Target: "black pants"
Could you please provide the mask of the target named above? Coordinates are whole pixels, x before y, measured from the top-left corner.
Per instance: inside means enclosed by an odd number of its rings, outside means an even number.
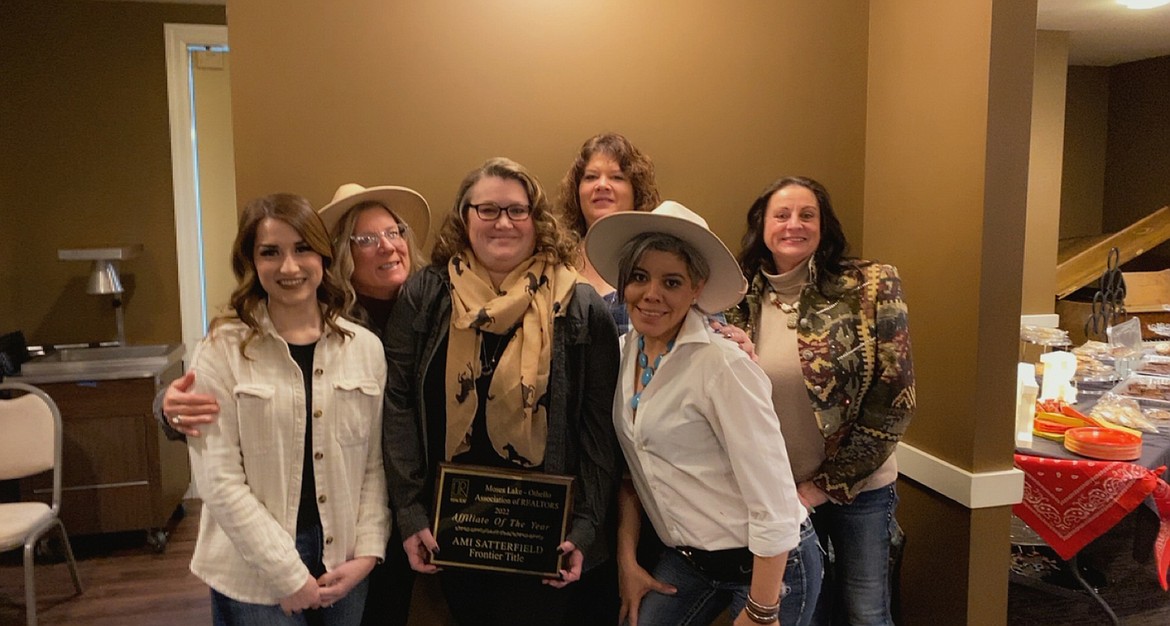
[[[590,626],[599,625],[606,626],[617,624],[620,610],[620,601],[618,575],[616,558],[611,558],[583,573],[580,579],[566,587],[570,597],[569,610],[565,621],[566,626]]]
[[[370,583],[361,626],[406,626],[408,619],[415,578],[415,573],[410,566],[396,525],[392,524],[393,532],[386,548],[386,556],[384,561],[374,567],[369,576]]]
[[[558,589],[542,583],[539,577],[448,568],[438,574],[451,615],[459,626],[556,626],[564,623],[570,598],[569,589]]]

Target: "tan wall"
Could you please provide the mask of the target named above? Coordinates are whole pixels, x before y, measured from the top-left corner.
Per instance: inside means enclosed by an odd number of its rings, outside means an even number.
[[[599,131],[622,131],[654,158],[664,198],[678,199],[707,217],[732,249],[737,249],[747,206],[767,183],[784,174],[803,173],[820,179],[832,190],[850,238],[860,243],[864,132],[866,4],[847,0],[824,2],[763,2],[738,5],[692,0],[671,3],[599,1],[533,2],[527,0],[403,2],[372,0],[330,3],[307,0],[254,0],[229,6],[238,193],[241,200],[280,190],[298,192],[323,205],[341,182],[406,184],[424,193],[437,213],[447,211],[462,175],[492,155],[508,155],[531,168],[552,194],[582,141]]]
[[[145,254],[123,264],[127,339],[135,343],[178,341],[180,336],[163,31],[164,22],[224,24],[224,7],[70,1],[6,0],[0,4],[0,94],[0,234],[0,262],[0,330],[22,328],[31,343],[112,340],[115,327],[110,298],[85,294],[88,263],[57,261],[57,248],[143,243]]]
[[[322,204],[341,181],[415,185],[440,212],[447,210],[460,175],[490,155],[507,154],[527,164],[552,189],[582,139],[603,129],[624,132],[656,158],[664,195],[686,202],[712,220],[715,230],[735,248],[747,204],[767,181],[783,173],[802,172],[822,179],[832,190],[856,250],[901,267],[910,305],[921,406],[909,441],[970,471],[1000,470],[1011,465],[1014,374],[1020,304],[1036,5],[1032,0],[977,0],[961,3],[908,0],[761,3],[737,7],[689,0],[673,4],[669,13],[647,3],[432,2],[417,6],[362,0],[341,5],[257,0],[230,5],[237,186],[241,200],[281,189],[301,192]],[[973,511],[912,485],[901,513],[910,533],[903,600],[908,623],[1003,623],[1006,617],[1008,508]]]
[[[1066,86],[1068,71],[1068,32],[1038,31],[1036,37],[1029,167],[1028,174],[1027,211],[1021,304],[1022,315],[1053,313],[1056,287],[1057,248],[1061,215],[1062,166],[1064,149]]]
[[[1107,140],[1109,85],[1109,69],[1102,67],[1072,66],[1068,68],[1061,202],[1060,237],[1067,238],[1102,234],[1102,212],[1104,204],[1105,162]]]
[[[1170,103],[1166,96],[1170,91],[1170,55],[1110,67],[1109,86],[1108,141],[1105,172],[1103,223],[1106,232],[1118,230],[1170,203]],[[1170,265],[1170,245],[1162,244],[1153,255],[1161,258],[1153,269],[1162,269]]]
[[[865,199],[865,254],[897,263],[904,281],[909,305],[918,388],[918,408],[906,442],[973,473],[1011,467],[1014,378],[1020,306],[1035,38],[1036,1],[996,0],[942,3],[925,0],[876,0],[871,3]],[[908,536],[902,577],[905,624],[1002,624],[1006,620],[1008,507],[972,511],[903,479],[906,503],[898,512]],[[1000,550],[986,555],[988,545]]]

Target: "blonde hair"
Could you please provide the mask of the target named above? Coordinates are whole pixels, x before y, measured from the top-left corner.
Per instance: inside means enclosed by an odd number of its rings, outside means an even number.
[[[351,241],[358,217],[364,211],[370,209],[381,209],[387,212],[396,222],[407,244],[410,263],[409,274],[417,272],[427,262],[419,250],[413,235],[414,229],[384,204],[374,201],[366,201],[358,204],[348,209],[338,221],[332,234],[332,246],[335,255],[334,266],[337,274],[342,280],[342,288],[345,295],[344,310],[351,316],[364,317],[364,310],[356,306],[357,296],[352,280],[355,267]]]

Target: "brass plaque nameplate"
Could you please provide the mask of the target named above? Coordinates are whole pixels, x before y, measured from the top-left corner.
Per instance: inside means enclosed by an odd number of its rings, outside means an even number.
[[[440,550],[431,559],[432,564],[505,572],[557,577],[561,568],[561,555],[556,551],[568,532],[572,499],[572,477],[476,466],[443,463],[439,466],[433,533]]]

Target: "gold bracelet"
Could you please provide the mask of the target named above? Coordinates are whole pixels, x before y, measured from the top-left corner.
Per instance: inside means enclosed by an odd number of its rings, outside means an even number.
[[[771,624],[777,622],[779,618],[779,611],[766,614],[758,613],[749,606],[745,606],[744,611],[751,621],[758,624]]]
[[[779,618],[779,612],[780,606],[779,602],[774,605],[762,605],[751,597],[749,593],[744,610],[750,620],[755,623],[762,624],[769,624],[777,622]]]
[[[765,605],[760,603],[750,596],[750,592],[747,597],[747,604],[752,607],[757,611],[763,613],[770,613],[779,611],[780,605],[779,601],[773,605]]]

